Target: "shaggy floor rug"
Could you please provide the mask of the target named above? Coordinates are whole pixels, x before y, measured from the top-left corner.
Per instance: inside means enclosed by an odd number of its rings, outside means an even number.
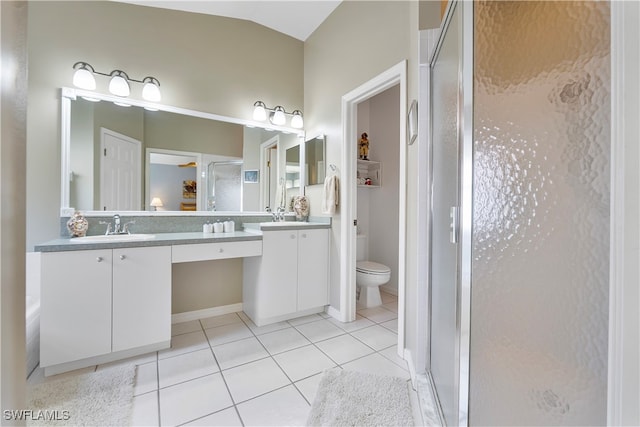
[[[335,369],[326,371],[321,381],[309,415],[307,421],[307,426],[414,426],[407,381],[396,377],[381,376],[365,373]]]
[[[132,365],[114,367],[53,380],[29,386],[27,390],[28,408],[31,412],[27,418],[27,425],[40,426],[124,426],[130,425],[136,367]]]

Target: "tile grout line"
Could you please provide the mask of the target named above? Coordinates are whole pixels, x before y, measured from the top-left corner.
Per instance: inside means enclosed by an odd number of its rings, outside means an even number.
[[[161,411],[160,388],[160,375],[159,364],[160,366],[159,359],[159,351],[155,351],[156,373],[156,392],[157,406],[158,426],[162,426]]]
[[[269,356],[283,373],[290,382],[290,384],[263,394],[267,394],[285,387],[292,385],[295,389],[309,406],[311,406],[307,399],[304,395],[298,388],[289,376],[271,353],[266,347],[260,340],[253,330],[246,322],[241,316],[238,316],[242,321],[250,330],[254,337],[267,353]],[[288,324],[294,329],[296,328],[287,321]],[[308,338],[302,334],[303,337],[308,340]],[[255,396],[254,399],[261,396]],[[282,352],[281,355],[286,352]],[[252,399],[247,400],[248,401]]]
[[[378,322],[362,315],[360,316],[373,323],[371,325],[349,332],[329,321],[329,319],[318,315],[318,319],[296,324],[286,321],[288,326],[284,328],[261,334],[257,334],[246,321],[251,319],[245,319],[238,313],[234,313],[240,321],[223,324],[205,328],[201,318],[197,320],[201,330],[172,335],[172,337],[195,332],[203,332],[209,348],[213,356],[218,369],[215,373],[204,375],[197,378],[202,378],[219,372],[231,401],[233,407],[243,427],[245,424],[241,416],[238,409],[239,404],[248,402],[292,385],[307,404],[311,407],[311,403],[302,392],[297,385],[277,361],[275,357],[298,349],[312,345],[323,355],[329,359],[335,366],[329,369],[344,369],[343,364],[338,363],[328,354],[316,344],[347,335],[355,339],[373,352],[344,363],[349,363],[377,353],[385,359],[396,366],[398,365],[380,352],[386,350],[392,346],[390,346],[377,350],[356,337],[352,333],[377,325],[381,326],[386,330],[397,335],[398,333],[380,324],[394,319],[385,320],[384,322]],[[276,365],[288,380],[290,384],[287,384],[240,402],[235,401],[223,372],[241,366],[271,358]],[[215,347],[238,342],[250,338],[254,338],[268,355],[251,361],[223,369],[219,362],[214,350],[213,345],[207,333],[207,329],[214,329],[218,327],[227,326],[236,323],[240,323],[247,327],[251,333],[250,337],[239,338],[231,341],[218,344]],[[301,335],[308,343],[295,348],[272,354],[261,341],[259,336],[280,331],[289,328],[293,329]],[[315,342],[310,339],[298,329],[298,326],[320,321],[321,320],[327,320],[331,324],[339,329],[341,333],[337,335],[319,340]],[[157,376],[156,381],[157,385],[158,415],[159,423],[161,424],[160,390],[161,390],[159,383],[160,378],[159,367],[160,361],[206,349],[204,348],[189,351],[162,359],[160,359],[159,352],[156,352],[156,364]],[[219,410],[187,422],[191,422],[220,412],[231,408],[231,406]],[[298,380],[299,382],[323,373],[319,372],[305,377]],[[195,379],[191,379],[165,387],[165,388],[191,381]],[[383,307],[381,308],[392,313],[389,309]]]
[[[245,426],[244,420],[242,418],[238,410],[237,405],[228,385],[227,381],[223,373],[220,365],[213,349],[211,342],[201,321],[199,321],[203,332],[204,333],[211,352],[214,358],[214,360],[217,365],[222,379],[224,383],[237,416],[241,423],[243,427]],[[242,320],[239,315],[235,315]]]

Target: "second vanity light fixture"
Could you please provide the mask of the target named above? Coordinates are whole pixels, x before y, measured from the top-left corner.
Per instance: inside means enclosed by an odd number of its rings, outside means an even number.
[[[129,82],[143,83],[142,98],[151,102],[157,102],[161,101],[160,84],[156,78],[149,76],[141,80],[132,79],[122,70],[114,70],[110,73],[105,73],[97,71],[89,64],[85,62],[78,62],[73,65],[75,72],[73,78],[73,85],[79,88],[89,90],[95,90],[96,84],[94,74],[111,77],[109,84],[109,91],[114,95],[124,97],[130,96],[130,89]]]
[[[261,101],[255,101],[254,106],[253,119],[257,121],[263,121],[268,118],[273,125],[282,126],[286,123],[286,115],[292,116],[291,121],[291,127],[301,129],[304,125],[302,113],[299,109],[292,112],[288,112],[281,106],[277,106],[274,108],[269,108]]]

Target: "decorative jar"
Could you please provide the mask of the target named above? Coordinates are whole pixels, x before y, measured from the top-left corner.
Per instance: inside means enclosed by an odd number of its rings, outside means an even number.
[[[72,217],[67,221],[67,227],[72,237],[81,237],[85,236],[88,229],[88,221],[79,211],[75,211]]]

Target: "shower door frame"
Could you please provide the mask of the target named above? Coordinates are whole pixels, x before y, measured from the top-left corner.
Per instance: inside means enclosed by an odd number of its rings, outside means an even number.
[[[458,373],[457,387],[458,425],[468,426],[469,390],[470,332],[472,246],[473,188],[473,50],[474,43],[473,34],[473,2],[454,0],[449,2],[441,26],[441,30],[429,61],[430,70],[436,60],[456,6],[461,8],[461,58],[460,74],[461,85],[459,93],[458,128],[459,196],[458,245],[456,313],[456,353]],[[431,377],[431,336],[429,336],[427,352],[428,372]],[[430,214],[429,225],[429,253],[434,252],[431,246],[433,218]],[[431,267],[429,267],[429,307],[432,303],[431,292]],[[432,164],[429,164],[429,181],[433,192]],[[431,309],[429,308],[429,324],[426,328],[430,335]],[[430,136],[430,153],[434,139]],[[430,116],[429,131],[431,133],[432,124]],[[441,408],[439,406],[440,415],[444,422]],[[432,387],[437,394],[432,378]],[[429,154],[430,162],[434,160]]]

